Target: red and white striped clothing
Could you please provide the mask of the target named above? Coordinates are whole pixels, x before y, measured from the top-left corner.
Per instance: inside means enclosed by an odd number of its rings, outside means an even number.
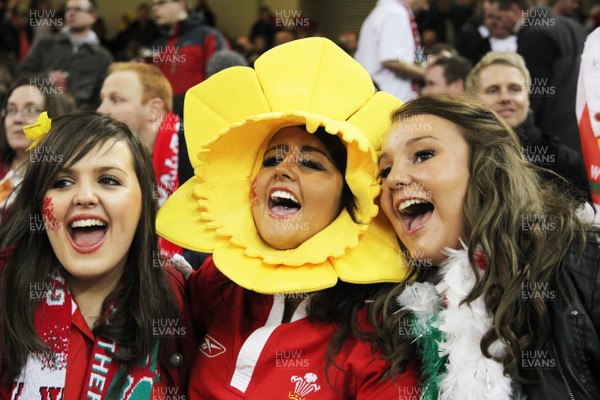
[[[389,369],[389,363],[380,359],[381,354],[373,354],[370,345],[351,337],[333,360],[346,371],[331,367],[327,375],[325,369],[327,348],[337,328],[336,324],[311,321],[306,316],[306,300],[300,305],[289,323],[281,323],[284,307],[282,295],[270,296],[247,291],[231,281],[218,271],[211,257],[189,277],[190,301],[193,315],[198,331],[206,333],[190,376],[189,399],[220,399],[299,399],[312,400],[345,398],[362,399],[398,399],[411,392],[416,394],[418,390],[417,373],[414,364],[410,363],[407,371],[395,380],[380,380]],[[367,312],[359,314],[359,323],[363,329],[367,329]]]

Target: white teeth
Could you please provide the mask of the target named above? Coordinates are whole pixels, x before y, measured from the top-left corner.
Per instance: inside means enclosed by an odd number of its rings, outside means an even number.
[[[281,198],[290,200],[298,204],[300,204],[299,203],[298,199],[294,197],[291,193],[285,191],[279,190],[275,190],[271,195],[271,199],[274,200],[277,198]]]
[[[408,199],[410,200],[406,200],[400,203],[398,210],[401,212],[408,207],[414,204],[419,204],[428,203],[427,201],[419,199]]]
[[[71,223],[71,228],[78,228],[85,227],[98,226],[102,227],[106,225],[106,223],[100,220],[96,219],[81,219],[83,220],[78,220]]]

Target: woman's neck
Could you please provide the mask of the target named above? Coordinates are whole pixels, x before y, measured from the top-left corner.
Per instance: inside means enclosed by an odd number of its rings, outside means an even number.
[[[88,326],[93,329],[95,323],[102,315],[102,308],[105,301],[109,294],[116,288],[119,283],[121,278],[121,273],[118,276],[105,278],[100,280],[82,280],[71,277],[67,279],[69,283],[69,288]]]

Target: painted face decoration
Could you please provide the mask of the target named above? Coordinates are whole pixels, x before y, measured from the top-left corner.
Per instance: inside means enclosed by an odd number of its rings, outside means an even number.
[[[45,195],[43,214],[50,243],[59,261],[69,275],[71,285],[86,281],[96,281],[119,282],[141,214],[141,189],[135,173],[131,151],[124,141],[110,140],[95,147],[79,161],[59,172],[50,188]]]

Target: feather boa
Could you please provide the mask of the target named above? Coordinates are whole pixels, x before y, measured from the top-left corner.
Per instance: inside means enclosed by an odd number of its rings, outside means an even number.
[[[503,375],[503,365],[482,355],[480,348],[480,343],[483,336],[492,326],[492,318],[486,310],[483,297],[478,298],[468,305],[459,303],[469,294],[479,278],[475,276],[471,267],[466,246],[463,244],[464,250],[447,250],[448,258],[442,266],[440,272],[442,279],[437,286],[427,283],[410,283],[397,299],[402,308],[412,311],[414,317],[412,334],[416,336],[417,345],[424,365],[421,399],[462,400],[506,400],[521,396],[513,391],[513,380]],[[499,357],[504,354],[504,346],[497,340],[490,348],[490,354]]]

